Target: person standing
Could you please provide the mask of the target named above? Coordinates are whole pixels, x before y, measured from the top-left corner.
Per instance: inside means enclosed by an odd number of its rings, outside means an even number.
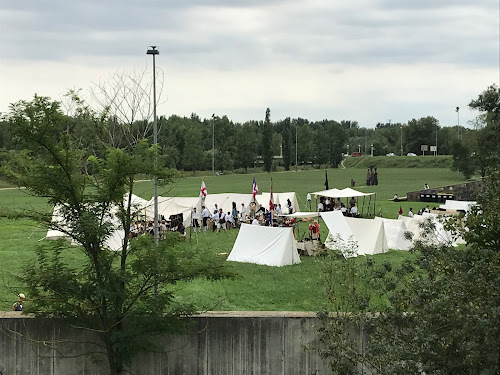
[[[192,217],[192,223],[193,229],[195,233],[200,231],[200,223],[199,225],[200,214],[201,213],[197,212],[196,207],[193,208]]]
[[[210,211],[204,206],[202,206],[202,214],[201,212],[202,219],[203,231],[206,232],[207,228],[207,222],[211,215],[210,216]]]
[[[377,168],[375,168],[373,178],[375,187],[376,186],[378,185],[378,175]]]
[[[410,208],[408,213],[408,217],[409,217],[413,218],[414,216],[414,212],[413,214],[412,208]]]
[[[370,169],[368,169],[367,172],[366,181],[366,185],[369,186],[370,186],[371,182],[371,176]]]

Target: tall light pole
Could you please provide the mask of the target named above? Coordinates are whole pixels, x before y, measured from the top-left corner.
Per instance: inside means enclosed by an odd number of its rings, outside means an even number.
[[[295,165],[296,173],[298,170],[298,121],[296,124],[296,152]]]
[[[459,121],[459,108],[457,105],[456,109],[457,115],[457,138],[461,139],[460,138],[460,130],[459,126],[460,128]]]
[[[371,157],[373,157],[373,144],[371,144]]]
[[[361,150],[360,152],[361,149],[361,145],[359,144],[358,144],[358,153],[361,154]]]
[[[214,164],[215,166],[214,159],[215,152],[214,149],[214,142],[215,136],[214,138],[215,120],[215,114],[213,114],[212,116],[213,122],[212,120],[213,130],[212,147],[212,168],[213,176],[215,176],[215,171]]]
[[[436,147],[435,145],[436,149],[435,154],[437,157],[438,153],[438,125],[436,122]]]
[[[401,132],[401,144],[400,142],[401,147],[400,152],[401,152],[401,156],[403,156],[403,143],[402,145],[403,141],[403,128],[404,127],[400,126]]]
[[[349,144],[347,144],[347,156],[349,156]]]
[[[156,87],[155,56],[159,54],[156,46],[150,46],[147,51],[147,55],[153,55],[153,109],[154,113],[153,132],[153,142],[157,148],[158,147],[157,132],[156,96]],[[156,147],[154,158],[154,168],[155,172],[154,179],[154,240],[156,245],[158,245],[159,239],[158,211],[158,185],[157,172],[158,156],[157,154],[158,150]]]

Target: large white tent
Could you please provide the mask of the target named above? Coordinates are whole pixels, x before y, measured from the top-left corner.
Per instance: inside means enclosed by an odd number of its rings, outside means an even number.
[[[405,232],[408,231],[404,221],[395,219],[389,219],[385,218],[375,217],[375,219],[383,222],[388,248],[394,250],[409,250],[412,246],[412,242],[408,239],[405,238]]]
[[[116,251],[121,250],[123,245],[124,233],[118,218],[115,214],[116,212],[116,208],[112,214],[110,222],[115,229],[111,235],[109,236],[104,245],[108,249]],[[133,194],[131,195],[132,213],[134,215],[143,211],[149,204],[147,201]],[[62,228],[66,227],[64,218],[61,213],[61,206],[55,206],[53,211],[52,220],[53,223]],[[69,236],[59,230],[49,229],[45,238],[49,240],[54,240],[62,238],[69,239]],[[124,203],[128,205],[128,195],[124,195]],[[78,244],[72,240],[72,244],[76,245]]]
[[[477,205],[477,201],[461,201],[451,200],[447,200],[444,202],[446,203],[439,206],[440,209],[458,211],[458,210],[467,212],[468,211],[469,211],[472,206]]]
[[[232,212],[232,203],[235,202],[238,211],[242,210],[241,209],[241,204],[244,203],[245,207],[249,208],[248,207],[253,200],[253,194],[231,193],[219,193],[215,194],[208,194],[204,200],[204,205],[213,213],[216,203],[218,208],[222,208],[224,213]],[[258,195],[255,201],[260,202]]]
[[[295,192],[291,192],[275,193],[273,191],[273,201],[275,205],[281,204],[282,212],[284,213],[288,213],[287,209],[287,202],[288,198],[292,204],[293,213],[299,211],[299,204],[298,204]],[[264,192],[259,195],[258,194],[256,198],[258,202],[267,208],[269,207],[270,193]]]
[[[158,214],[161,219],[162,215],[168,220],[171,215],[183,214],[183,224],[186,228],[191,225],[191,215],[192,209],[196,207],[198,212],[201,212],[202,201],[200,197],[164,197],[158,196]],[[146,209],[146,214],[149,220],[154,220],[154,197],[149,202]]]
[[[282,266],[300,263],[300,261],[292,228],[280,227],[271,227],[242,224],[231,252],[227,259],[229,261],[241,262],[272,266]]]
[[[321,212],[321,216],[329,229],[329,233],[325,242],[325,246],[332,249],[337,248],[343,250],[344,256],[352,256],[385,253],[388,249],[387,242],[382,221],[370,219],[363,219],[346,217],[339,211],[332,211],[328,212]],[[357,247],[353,253],[350,253],[349,248],[350,243],[355,243]]]

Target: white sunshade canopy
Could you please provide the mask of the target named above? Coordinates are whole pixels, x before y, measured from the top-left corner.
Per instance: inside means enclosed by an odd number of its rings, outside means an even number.
[[[319,216],[319,212],[296,212],[292,214],[281,215],[283,216],[291,218],[310,218]]]
[[[342,189],[340,190],[335,188],[333,189],[320,191],[312,193],[312,194],[316,196],[316,197],[321,196],[332,198],[344,198],[357,197],[374,195],[376,193],[365,193],[349,188]]]

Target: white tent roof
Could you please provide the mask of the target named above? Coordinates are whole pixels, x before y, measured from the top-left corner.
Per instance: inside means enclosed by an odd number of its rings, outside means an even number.
[[[275,205],[280,204],[283,212],[287,205],[287,199],[291,199],[290,200],[292,204],[293,212],[299,211],[299,205],[297,201],[295,192],[289,192],[277,193],[273,192],[273,200]],[[262,204],[267,209],[269,208],[270,192],[264,192],[256,197],[258,202]]]
[[[320,191],[312,193],[313,195],[318,196],[323,196],[331,198],[348,198],[352,197],[369,196],[374,194],[376,193],[365,193],[349,188],[342,189],[340,190],[335,188],[333,189]]]
[[[292,228],[280,227],[269,227],[246,224],[242,224],[231,252],[227,259],[229,261],[233,261],[258,264],[272,266],[282,266],[300,263],[300,258],[298,254],[295,240]]]
[[[172,215],[183,214],[183,224],[186,228],[191,225],[191,216],[192,208],[196,207],[198,212],[201,212],[201,197],[164,197],[158,196],[158,214],[160,218],[162,214],[167,220]],[[152,221],[154,217],[154,196],[149,202],[146,211],[147,217]]]
[[[412,242],[405,238],[405,232],[408,230],[403,220],[390,219],[375,217],[375,220],[379,220],[383,222],[388,248],[394,250],[409,250],[412,246]]]
[[[451,200],[447,200],[446,199],[445,204],[439,206],[440,209],[451,210],[461,210],[466,211],[470,210],[470,207],[475,205],[478,203],[475,201],[461,201]]]
[[[325,246],[332,249],[337,248],[342,249],[345,256],[353,256],[371,254],[385,253],[388,249],[383,223],[379,220],[344,217],[340,211],[331,211],[329,212],[320,212],[321,216],[330,231],[325,242]],[[357,243],[357,249],[353,255],[345,251],[351,241]],[[336,239],[339,243],[335,243]]]
[[[310,218],[314,217],[319,216],[319,213],[317,212],[296,212],[292,214],[281,215],[284,216],[292,218]]]
[[[252,194],[232,193],[218,193],[216,194],[208,194],[203,203],[213,214],[213,209],[215,208],[215,204],[217,204],[218,208],[222,208],[224,213],[231,212],[232,210],[232,203],[235,202],[238,211],[241,211],[241,204],[244,203],[247,210],[249,205],[253,200]],[[259,202],[258,197],[255,201]]]

